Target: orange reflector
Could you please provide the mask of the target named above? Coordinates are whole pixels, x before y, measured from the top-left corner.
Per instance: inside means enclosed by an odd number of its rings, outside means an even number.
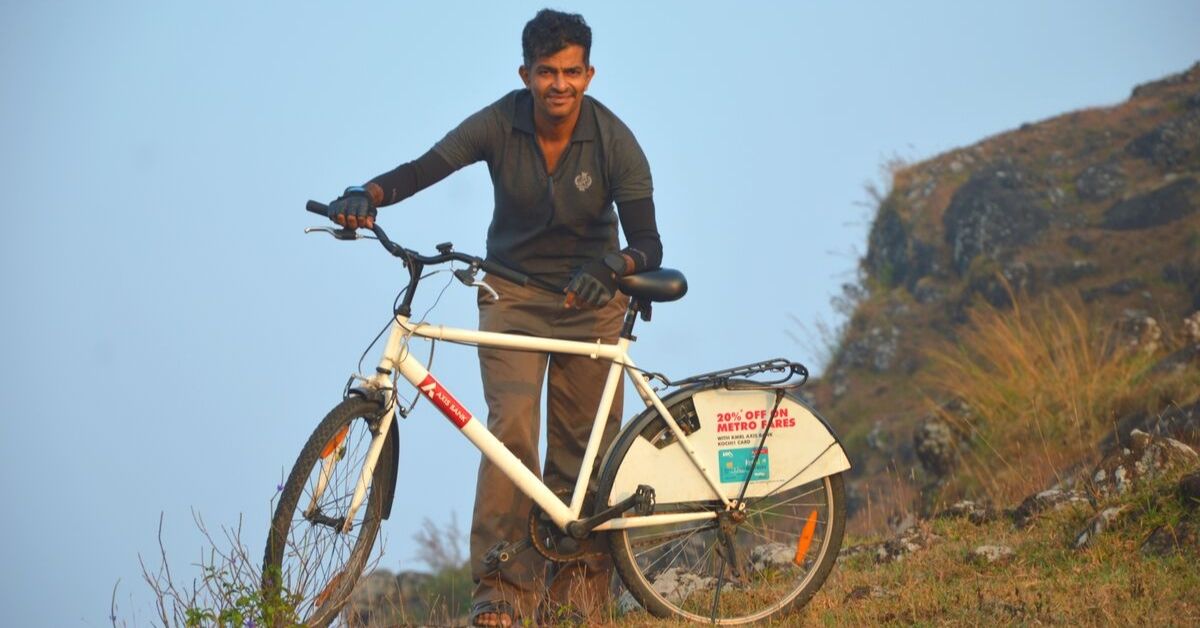
[[[321,458],[325,458],[331,455],[341,444],[347,436],[349,425],[342,428],[325,446],[321,453]]]
[[[794,562],[798,565],[802,566],[806,555],[814,535],[817,521],[817,511],[813,510],[809,515],[798,541]]]
[[[318,594],[314,600],[314,605],[318,607],[322,606],[326,602],[337,586],[345,572],[338,572],[330,581],[322,591]]]

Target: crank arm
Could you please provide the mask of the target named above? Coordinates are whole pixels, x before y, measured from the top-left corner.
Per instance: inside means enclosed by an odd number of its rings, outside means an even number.
[[[655,502],[654,489],[647,485],[639,485],[634,494],[618,503],[588,518],[567,523],[566,531],[571,538],[580,539],[587,538],[596,527],[603,523],[621,516],[626,512],[636,508],[639,515],[647,515],[652,514]]]

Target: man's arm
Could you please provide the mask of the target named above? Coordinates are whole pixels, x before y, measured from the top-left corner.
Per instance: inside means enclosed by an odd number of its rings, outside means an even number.
[[[597,308],[608,302],[616,292],[617,281],[621,276],[658,268],[662,258],[662,245],[656,226],[654,206],[652,196],[636,200],[619,202],[617,208],[620,221],[628,246],[617,253],[609,253],[600,259],[590,261],[582,266],[567,285],[564,306],[568,308],[579,308],[583,303]]]
[[[455,170],[436,150],[431,149],[416,160],[402,164],[394,169],[373,178],[364,186],[376,207],[391,205],[407,198],[445,178]]]
[[[662,260],[662,247],[661,240],[656,224],[654,203],[652,197],[617,203],[618,216],[627,244],[621,252],[627,262],[624,274],[630,274],[659,268]]]
[[[376,208],[396,203],[443,179],[456,170],[474,162],[487,159],[500,132],[493,105],[472,115],[451,131],[430,150],[420,157],[372,179],[363,185],[348,188],[344,194],[330,204],[329,219],[348,228],[373,227]]]

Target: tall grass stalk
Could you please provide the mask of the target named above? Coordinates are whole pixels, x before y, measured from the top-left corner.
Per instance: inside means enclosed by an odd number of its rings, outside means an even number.
[[[959,339],[927,351],[932,366],[920,382],[932,398],[958,398],[967,404],[968,412],[954,412],[934,403],[935,412],[962,433],[970,446],[963,453],[963,467],[955,479],[959,489],[981,485],[996,499],[1008,500],[1045,485],[1065,465],[1083,459],[1113,422],[1116,410],[1142,389],[1153,356],[1126,348],[1114,341],[1113,328],[1088,319],[1081,304],[1066,295],[1051,294],[1030,305],[1011,293],[1013,308],[1004,311],[983,303],[972,310]]]

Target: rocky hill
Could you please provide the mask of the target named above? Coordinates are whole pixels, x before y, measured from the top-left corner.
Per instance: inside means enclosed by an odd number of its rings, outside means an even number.
[[[908,513],[926,514],[961,497],[1013,499],[1019,489],[1033,491],[1062,478],[1063,467],[1091,465],[1104,454],[1102,445],[1118,442],[1132,427],[1155,428],[1164,411],[1189,407],[1200,393],[1194,379],[1178,380],[1181,369],[1195,374],[1200,318],[1188,319],[1200,306],[1200,70],[1200,63],[1186,71],[1134,88],[1128,100],[1115,106],[1077,111],[1016,129],[928,160],[895,169],[891,188],[878,205],[858,283],[846,286],[845,302],[853,307],[824,378],[811,392],[816,404],[838,427],[857,465],[851,491],[855,515],[850,529],[860,532],[879,530],[887,520]],[[1041,450],[1069,449],[1070,456],[1053,456],[1056,465],[1007,459],[1019,468],[1025,485],[984,486],[985,482],[953,482],[966,458],[986,467],[981,451],[999,447],[997,440],[981,443],[988,430],[948,385],[965,363],[952,364],[980,332],[981,316],[1013,314],[1014,301],[1031,313],[1031,323],[1063,311],[1102,331],[1109,350],[1099,349],[1093,362],[1112,355],[1111,346],[1136,346],[1144,361],[1134,377],[1145,397],[1136,404],[1128,395],[1100,409],[1088,420],[1109,428],[1041,436]],[[1171,429],[1171,435],[1194,445],[1199,441],[1197,412]],[[1164,391],[1145,383],[1163,373],[1173,373],[1177,380]],[[990,368],[1003,370],[1003,360],[993,355]],[[1056,377],[1043,369],[1026,379]],[[988,340],[973,351],[981,358]]]

